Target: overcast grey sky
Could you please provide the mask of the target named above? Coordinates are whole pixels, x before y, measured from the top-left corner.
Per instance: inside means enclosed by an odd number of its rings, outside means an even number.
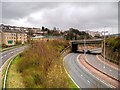
[[[117,33],[118,31],[117,26],[118,28],[118,3],[116,2],[75,2],[62,2],[64,3],[56,2],[2,2],[2,23],[7,24],[21,26],[40,27],[44,26],[52,29],[53,27],[57,27],[64,30],[68,29],[71,27],[76,28],[80,30],[97,30],[102,31],[104,28],[104,26],[107,26],[109,28],[106,28],[110,33]]]

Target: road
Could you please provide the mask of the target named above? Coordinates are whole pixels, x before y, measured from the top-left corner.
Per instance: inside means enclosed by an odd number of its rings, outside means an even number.
[[[86,57],[87,62],[94,67],[101,71],[114,78],[118,80],[119,80],[118,74],[119,76],[118,70],[115,69],[105,64],[99,60],[98,59],[96,56],[97,55],[87,54]],[[105,66],[105,67],[104,68],[104,66]]]
[[[110,86],[105,82],[104,82],[93,75],[89,71],[84,68],[83,67],[81,63],[79,62],[77,58],[79,54],[77,53],[72,53],[68,54],[68,55],[64,57],[64,63],[66,70],[69,74],[71,77],[80,88],[108,88],[112,87]]]
[[[2,53],[1,51],[0,54],[0,59],[1,57],[0,62],[0,69],[3,65],[9,58],[22,51],[26,46],[22,46],[22,47],[15,48],[10,50],[8,50]]]

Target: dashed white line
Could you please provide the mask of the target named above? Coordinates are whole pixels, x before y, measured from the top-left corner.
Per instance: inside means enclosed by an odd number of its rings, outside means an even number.
[[[91,81],[87,80],[88,83],[91,83],[89,82]]]
[[[104,82],[104,80],[102,80],[99,78],[90,73],[89,71],[83,67],[85,70],[89,72],[90,74],[101,82],[110,87],[111,88],[116,88],[114,86],[108,83]],[[77,58],[78,63],[80,64],[78,57],[81,55],[78,55]]]
[[[103,68],[106,68],[104,65]]]

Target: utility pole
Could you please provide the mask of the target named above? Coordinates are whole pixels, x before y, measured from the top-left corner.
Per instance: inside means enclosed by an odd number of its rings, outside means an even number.
[[[104,69],[105,67],[105,31],[106,25],[104,28]]]
[[[86,41],[85,40],[86,37],[84,37],[84,55],[86,55],[85,46]]]
[[[69,41],[70,39],[70,28],[69,30]]]

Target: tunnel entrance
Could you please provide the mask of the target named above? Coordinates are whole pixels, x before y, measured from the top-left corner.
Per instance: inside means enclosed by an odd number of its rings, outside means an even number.
[[[92,40],[85,40],[87,41],[81,40],[77,40],[71,41],[71,52],[81,52],[82,53],[87,52],[91,53],[95,52],[96,53],[100,53],[101,52],[102,44],[102,39],[94,39]]]
[[[78,50],[78,44],[77,43],[73,43],[72,41],[72,49],[71,47],[72,50],[70,51],[75,52]]]

